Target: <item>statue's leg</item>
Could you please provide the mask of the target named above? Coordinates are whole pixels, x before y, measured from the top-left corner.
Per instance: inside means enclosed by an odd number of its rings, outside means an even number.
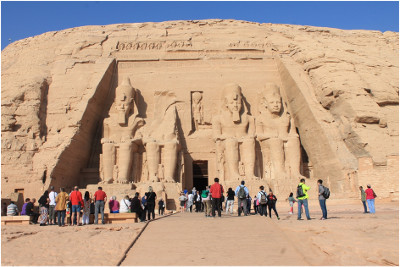
[[[245,172],[246,178],[248,178],[252,179],[256,178],[254,174],[255,158],[256,158],[255,151],[255,141],[252,137],[251,139],[245,139],[243,142],[242,146],[243,150],[242,152],[243,156],[241,157],[243,162],[244,162],[245,168]]]
[[[114,161],[113,157],[114,149],[114,144],[112,143],[104,143],[102,146],[103,154],[102,158],[103,160],[102,164],[103,168],[103,180],[102,182],[106,183],[110,183],[113,179],[113,173]]]
[[[272,138],[267,141],[270,148],[270,156],[274,170],[273,177],[273,179],[284,180],[286,179],[285,164],[284,150],[284,146],[283,141],[279,138]]]
[[[270,151],[269,144],[267,140],[263,140],[265,141],[260,141],[261,150],[262,154],[263,164],[263,178],[270,182],[271,177],[272,165],[271,167]]]
[[[225,158],[229,172],[230,178],[226,179],[228,177],[225,177],[225,180],[236,180],[240,180],[239,167],[239,158],[238,141],[235,139],[228,139],[226,140],[225,141]]]
[[[285,153],[287,162],[289,166],[290,170],[291,178],[294,179],[300,178],[304,178],[300,173],[300,161],[301,157],[300,146],[300,142],[298,137],[289,137],[288,140]]]
[[[118,182],[124,184],[129,183],[130,172],[132,160],[132,143],[128,142],[126,143],[120,143],[120,145],[118,155],[118,171],[119,169],[118,178]]]
[[[138,152],[138,145],[134,143],[132,143],[133,161],[132,173],[131,178],[132,176],[132,181],[135,183],[139,182],[139,180],[141,169],[139,165],[140,164],[139,159],[140,161],[140,156]]]
[[[150,142],[146,144],[146,151],[148,168],[149,176],[149,181],[155,182],[159,181],[157,176],[158,172],[158,167],[160,160],[160,149],[159,145],[155,142]]]
[[[164,165],[164,173],[165,173],[164,177],[166,182],[175,182],[175,171],[177,168],[177,143],[175,142],[169,142],[164,145],[164,153],[163,157]]]

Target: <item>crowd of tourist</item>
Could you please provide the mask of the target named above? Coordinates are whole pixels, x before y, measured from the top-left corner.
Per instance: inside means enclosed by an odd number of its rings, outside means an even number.
[[[26,198],[20,213],[17,206],[12,200],[8,206],[3,203],[2,210],[2,216],[28,215],[32,224],[40,223],[40,226],[51,225],[57,225],[61,227],[68,225],[80,226],[89,224],[90,214],[94,214],[94,224],[98,224],[99,212],[101,216],[101,223],[105,225],[104,210],[107,199],[107,195],[100,186],[93,196],[87,191],[82,195],[77,185],[68,195],[62,187],[59,193],[55,192],[54,187],[50,186],[50,191],[45,191],[38,201],[39,207],[39,213],[35,212],[36,198]],[[221,213],[225,208],[225,213],[233,215],[235,196],[237,200],[237,215],[249,216],[252,204],[255,214],[272,217],[273,210],[278,220],[280,219],[276,206],[277,198],[271,190],[267,193],[264,186],[259,186],[259,191],[252,200],[244,180],[234,190],[230,188],[225,192],[223,186],[219,183],[219,179],[215,178],[213,184],[200,191],[195,188],[191,191],[185,190],[179,195],[180,212],[204,212],[205,217],[221,217]],[[150,185],[148,191],[142,197],[137,191],[132,199],[127,195],[119,201],[113,195],[108,202],[110,213],[136,213],[141,223],[155,218],[155,211],[157,196]],[[287,198],[290,207],[289,214],[294,214],[293,206],[297,202],[298,206],[297,219],[302,220],[303,208],[307,219],[311,220],[308,207],[308,192],[311,187],[305,184],[305,179],[301,179],[297,187],[296,198],[292,191]],[[364,213],[375,213],[375,202],[376,194],[369,183],[365,192],[362,186],[359,187]],[[322,213],[321,220],[328,219],[326,201],[330,194],[329,189],[323,186],[323,180],[317,180],[318,198]],[[158,214],[163,216],[166,205],[162,197],[158,202]]]

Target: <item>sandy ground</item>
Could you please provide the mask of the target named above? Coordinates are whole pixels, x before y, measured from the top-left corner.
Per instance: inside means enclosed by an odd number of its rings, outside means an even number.
[[[297,215],[288,215],[288,203],[278,203],[281,220],[267,218],[256,215],[240,217],[223,214],[222,218],[205,218],[203,214],[190,213],[176,214],[150,223],[127,254],[121,265],[305,265],[399,265],[399,209],[398,202],[377,203],[377,215],[363,214],[361,202],[328,201],[328,220],[320,221],[321,212],[315,200],[310,207],[312,220],[296,221]],[[40,227],[35,225],[23,226],[2,226],[2,239],[1,265],[116,265],[123,257],[125,252],[145,224],[139,223],[59,228],[55,226]]]

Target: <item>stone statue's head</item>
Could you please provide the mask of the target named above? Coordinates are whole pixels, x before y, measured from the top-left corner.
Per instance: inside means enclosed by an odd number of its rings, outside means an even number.
[[[134,102],[135,92],[133,87],[131,86],[130,81],[128,77],[125,77],[122,83],[116,89],[116,93],[115,106],[118,112],[118,123],[121,125],[125,125],[127,121],[127,119],[131,111],[133,112],[134,110]]]
[[[224,90],[223,88],[224,107],[231,112],[233,119],[234,122],[239,122],[240,120],[240,113],[242,109],[242,97],[241,88],[239,85],[232,83],[225,85]]]
[[[269,83],[265,84],[264,89],[262,93],[262,102],[263,106],[269,110],[272,114],[280,114],[282,107],[281,96],[279,91],[279,87],[276,84],[272,83]]]
[[[193,92],[192,97],[193,102],[197,104],[198,103],[202,100],[202,94],[199,92]]]

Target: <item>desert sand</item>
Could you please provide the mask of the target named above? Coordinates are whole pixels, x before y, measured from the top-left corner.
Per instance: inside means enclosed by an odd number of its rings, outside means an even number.
[[[399,209],[398,202],[385,202],[379,199],[376,204],[377,214],[362,214],[362,204],[357,201],[327,200],[328,220],[320,221],[321,212],[317,201],[311,201],[310,207],[311,221],[297,221],[297,216],[288,214],[288,203],[280,199],[277,204],[277,209],[281,218],[279,222],[274,214],[271,219],[255,215],[240,217],[223,213],[222,218],[205,218],[203,213],[179,213],[150,222],[124,258],[125,253],[145,225],[141,223],[97,226],[69,227],[60,228],[56,226],[39,227],[35,225],[23,226],[2,226],[2,241],[1,265],[116,265],[122,260],[121,265],[240,265],[244,266],[259,265],[336,265],[340,266],[357,265],[399,265],[399,237]]]

